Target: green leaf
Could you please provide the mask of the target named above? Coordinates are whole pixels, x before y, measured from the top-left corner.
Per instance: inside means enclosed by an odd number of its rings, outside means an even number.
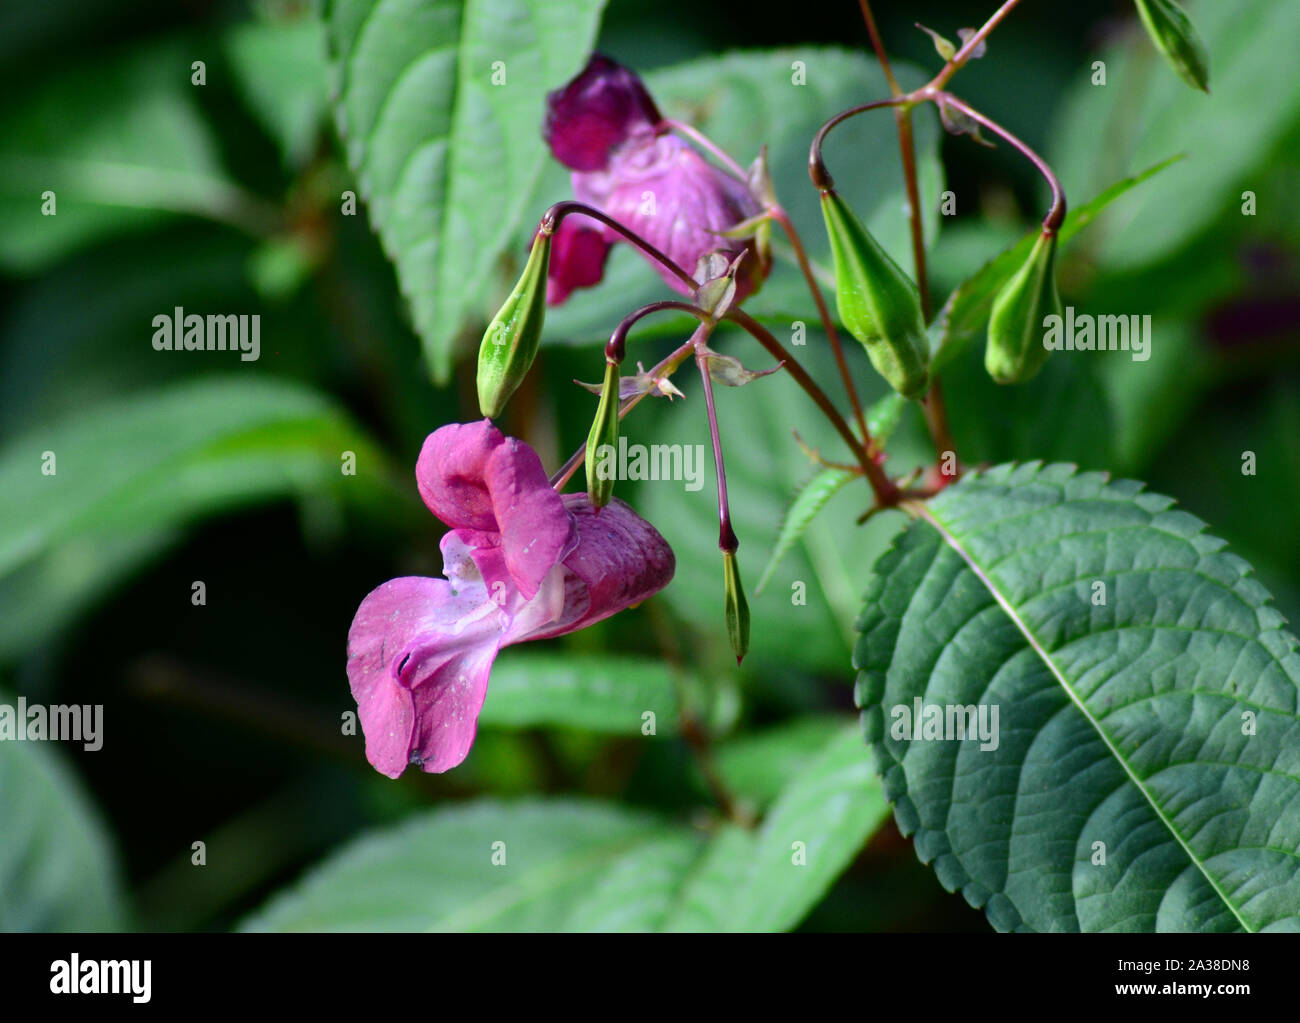
[[[823,508],[833,495],[854,478],[856,474],[844,469],[826,467],[817,472],[799,491],[784,518],[775,546],[756,587],[756,594],[761,594],[780,561],[799,540],[818,512]]]
[[[386,251],[393,260],[435,379],[448,379],[457,334],[489,293],[494,265],[513,238],[521,218],[541,217],[542,210],[524,209],[547,154],[540,137],[546,91],[557,88],[580,69],[591,47],[605,0],[332,0],[324,10],[335,83],[335,110],[349,160]]]
[[[285,165],[291,169],[304,166],[312,155],[328,109],[328,85],[324,28],[318,19],[308,16],[286,21],[257,21],[237,25],[224,38],[224,48],[235,72],[235,83],[246,103],[280,148]]]
[[[650,868],[686,860],[699,844],[689,832],[649,815],[594,802],[573,800],[528,800],[506,803],[486,799],[413,817],[402,826],[358,839],[244,924],[247,931],[566,931],[575,915],[589,924],[617,908],[627,912],[631,902],[649,902],[636,908],[639,923],[652,916],[663,893]],[[630,859],[639,867],[630,875],[623,867]],[[637,898],[632,893],[643,886],[651,889]]]
[[[904,410],[907,406],[907,399],[895,391],[890,391],[871,405],[866,411],[867,428],[878,447],[883,449],[899,424]]]
[[[678,906],[665,922],[665,930],[779,931],[794,927],[820,899],[865,842],[888,816],[888,805],[863,750],[861,736],[856,724],[841,728],[833,740],[788,783],[756,832],[750,833],[730,824],[720,831],[680,893]]]
[[[72,772],[41,742],[4,741],[0,743],[0,863],[0,930],[10,932],[89,931],[118,931],[125,924],[119,891],[119,880],[110,844],[95,810]],[[4,705],[16,709],[16,702],[5,695]]]
[[[642,735],[644,713],[654,713],[656,734],[672,734],[677,729],[679,706],[673,671],[667,664],[642,658],[566,653],[532,653],[505,651],[494,666],[488,694],[479,719],[481,725],[516,728],[549,725],[569,726],[602,733]]]
[[[1269,0],[1210,1],[1187,5],[1214,60],[1213,96],[1208,100],[1165,71],[1140,32],[1098,55],[1106,65],[1107,86],[1097,87],[1083,74],[1052,121],[1057,127],[1055,143],[1048,155],[1069,194],[1089,194],[1102,185],[1175,152],[1189,157],[1162,177],[1161,187],[1133,193],[1117,203],[1105,236],[1092,254],[1099,266],[1114,273],[1153,265],[1197,238],[1220,219],[1241,225],[1242,191],[1256,189],[1266,169],[1283,151],[1300,115],[1300,76],[1277,72],[1293,63],[1296,38],[1300,38],[1300,5]],[[1271,215],[1261,206],[1260,220]],[[1277,222],[1287,222],[1279,208]]]
[[[1209,58],[1204,45],[1192,23],[1178,4],[1170,0],[1134,0],[1142,22],[1153,42],[1176,74],[1194,88],[1208,93],[1209,71]]]
[[[932,352],[932,372],[938,372],[963,350],[966,343],[983,331],[988,321],[995,297],[1024,264],[1041,232],[1036,229],[991,260],[950,294],[930,329]],[[1091,223],[1106,207],[1130,190],[1182,158],[1175,155],[1141,173],[1114,184],[1083,206],[1070,210],[1059,234],[1060,248]]]
[[[112,401],[29,430],[0,448],[0,489],[8,498],[0,508],[0,589],[6,596],[39,594],[44,602],[73,602],[108,583],[101,573],[81,568],[78,556],[95,549],[124,566],[137,565],[167,541],[175,529],[203,515],[277,497],[328,494],[366,502],[392,492],[391,472],[376,447],[324,398],[302,386],[267,379],[219,378],[200,383],[187,383]],[[356,475],[343,475],[343,452],[356,453]],[[23,618],[28,607],[15,603],[14,617]],[[43,619],[27,623],[39,631],[49,624]],[[0,635],[20,639],[9,625]]]
[[[814,905],[889,811],[855,725],[846,727],[789,782],[763,824],[754,833],[726,824],[710,836],[659,817],[592,801],[532,799],[509,803],[486,799],[421,815],[398,828],[363,837],[338,853],[242,925],[248,931],[537,931],[779,930],[795,926]]]
[[[0,235],[0,266],[19,271],[39,270],[75,248],[108,235],[152,224],[169,212],[203,216],[256,233],[273,220],[274,211],[233,184],[222,167],[216,141],[199,112],[190,78],[194,46],[170,42],[138,50],[114,61],[89,64],[58,74],[36,88],[30,98],[7,107],[0,119],[0,215],[7,227]],[[43,215],[44,193],[54,192],[54,215]]]
[[[980,346],[969,346],[951,365],[945,380],[945,396],[953,435],[961,439],[961,456],[970,466],[1022,460],[1070,461],[1085,469],[1105,469],[1113,465],[1117,416],[1101,379],[1104,367],[1084,353],[1070,353],[1048,359],[1032,386],[1008,387],[995,383],[984,369]]]
[[[862,102],[861,96],[888,94],[888,87],[876,62],[859,51],[826,47],[798,47],[701,58],[645,74],[647,85],[663,113],[701,129],[744,166],[756,156],[761,143],[769,146],[769,167],[777,196],[794,221],[813,260],[829,268],[830,254],[817,192],[808,182],[807,167],[809,141],[830,113]],[[825,153],[839,190],[892,258],[904,267],[911,266],[911,249],[894,120],[887,112],[852,119],[836,129]],[[544,343],[586,344],[605,339],[629,310],[664,296],[666,288],[642,256],[621,243],[612,249],[602,285],[576,293],[566,304],[548,311]],[[810,327],[819,322],[817,309],[793,259],[780,260],[758,294],[745,300],[744,308],[786,340],[796,320]],[[937,209],[944,176],[938,153],[940,135],[935,117],[920,111],[915,116],[915,137],[922,201],[926,209]],[[548,174],[532,203],[539,215],[549,203],[572,196],[567,174]],[[694,321],[658,315],[635,336],[689,335]],[[930,77],[917,67],[902,61],[893,67],[905,87],[920,86]],[[787,250],[783,231],[772,229],[777,255]],[[927,241],[936,237],[939,217],[926,217]],[[795,86],[796,61],[804,68],[805,83]],[[833,311],[833,284],[823,288]]]
[[[968,478],[934,498],[876,567],[859,627],[857,700],[899,825],[949,890],[959,890],[1001,930],[1255,931],[1300,925],[1300,651],[1248,565],[1203,531],[1203,523],[1136,483],[1077,473],[1073,466],[1005,465]],[[903,720],[919,699],[924,707],[983,707],[987,726],[999,714],[994,741],[907,738]]]
[[[804,716],[765,730],[741,735],[718,744],[715,748],[715,762],[719,772],[729,789],[741,797],[762,806],[770,804],[787,784],[820,754],[845,725],[843,716]]]

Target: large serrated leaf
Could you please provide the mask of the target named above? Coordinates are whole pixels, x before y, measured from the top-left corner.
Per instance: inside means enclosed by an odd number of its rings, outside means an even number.
[[[605,0],[332,0],[324,9],[335,84],[335,107],[347,154],[384,247],[393,260],[435,379],[447,380],[458,329],[493,283],[492,267],[512,237],[546,156],[540,136],[546,92],[564,83],[584,64]]]
[[[950,890],[958,889],[1000,929],[1065,930],[1255,931],[1300,926],[1300,652],[1247,565],[1168,498],[1067,465],[1001,465],[939,494],[878,563],[859,625],[857,699],[900,826]],[[948,707],[984,708],[987,740],[950,738]],[[939,707],[944,729],[910,737],[903,727],[919,699],[924,721]]]

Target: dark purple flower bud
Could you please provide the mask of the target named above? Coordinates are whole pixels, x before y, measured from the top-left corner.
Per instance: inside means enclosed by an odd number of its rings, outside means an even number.
[[[758,289],[771,262],[752,236],[736,239],[726,234],[763,211],[748,185],[711,163],[679,136],[658,133],[660,114],[635,74],[598,55],[576,79],[550,95],[544,135],[555,157],[571,169],[574,198],[605,213],[659,249],[687,272],[694,272],[700,258],[715,250],[723,253],[727,262],[748,251],[736,279],[736,303]],[[622,238],[617,232],[576,215],[562,221],[555,235],[547,302],[562,303],[574,289],[599,284],[609,246]],[[673,290],[689,295],[694,292],[667,269],[655,267]]]
[[[651,135],[661,118],[656,106],[635,73],[596,53],[592,56],[583,71],[566,85],[548,95],[543,137],[559,161],[575,171],[597,171],[606,167],[611,151],[636,134]]]

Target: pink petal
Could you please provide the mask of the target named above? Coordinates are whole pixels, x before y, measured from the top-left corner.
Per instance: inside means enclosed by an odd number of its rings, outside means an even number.
[[[513,624],[503,645],[534,639],[554,637],[582,629],[652,596],[670,582],[676,568],[672,549],[655,528],[617,497],[596,514],[585,494],[574,494],[563,497],[565,507],[573,517],[578,533],[578,544],[564,560],[565,605],[554,621],[525,634]]]
[[[558,494],[552,489],[539,457],[531,447],[515,438],[505,437],[489,420],[444,426],[427,438],[417,462],[416,476],[420,492],[430,510],[449,526],[498,535],[508,573],[526,599],[531,599],[552,567],[572,548],[574,528]]]
[[[486,597],[498,607],[510,623],[509,628],[512,632],[531,631],[557,620],[563,610],[565,599],[563,578],[565,571],[561,564],[554,565],[533,597],[528,599],[520,592],[508,570],[499,537],[467,530],[452,530],[441,541],[445,574],[455,592],[470,587],[481,587]]]
[[[505,615],[487,599],[482,584],[455,590],[449,581],[405,576],[383,584],[364,598],[349,630],[347,671],[365,737],[367,759],[383,774],[396,778],[413,761],[429,772],[442,772],[462,762],[472,744],[490,670],[508,622]]]
[[[416,472],[417,485],[422,498],[431,512],[449,526],[494,532],[498,529],[491,498],[484,479],[487,462],[505,439],[500,431],[487,419],[477,422],[442,426],[426,438],[417,461]]]
[[[753,240],[728,239],[720,234],[760,212],[760,206],[744,185],[709,162],[677,136],[664,135],[644,143],[629,144],[615,153],[606,170],[571,175],[575,198],[600,209],[656,246],[686,271],[693,274],[700,257],[713,250],[724,250],[732,258],[746,247],[751,250],[738,275],[736,302],[755,290],[768,269],[758,265]],[[679,293],[690,294],[690,289],[669,271],[653,264],[666,282]],[[618,236],[610,231],[606,236],[612,241]]]
[[[575,214],[562,221],[552,240],[552,251],[549,265],[546,302],[550,305],[561,305],[575,289],[594,286],[602,280],[604,267],[611,243],[600,230],[585,226],[580,216]]]

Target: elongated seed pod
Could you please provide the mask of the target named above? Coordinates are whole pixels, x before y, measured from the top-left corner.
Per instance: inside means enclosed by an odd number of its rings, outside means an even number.
[[[605,376],[598,408],[588,438],[585,456],[585,468],[588,485],[588,496],[593,506],[598,509],[608,505],[613,493],[616,473],[616,453],[619,440],[620,367],[617,362],[607,360]]]
[[[547,280],[552,234],[540,230],[535,237],[524,271],[511,293],[486,330],[480,347],[476,382],[480,408],[483,415],[490,418],[500,415],[509,399],[525,378],[535,358],[544,324]]]
[[[833,253],[840,320],[864,347],[873,366],[897,391],[909,398],[919,398],[928,387],[929,346],[916,285],[873,238],[834,189],[822,190],[822,208]]]
[[[1033,377],[1042,367],[1049,353],[1044,343],[1046,318],[1051,315],[1061,316],[1061,306],[1055,278],[1055,261],[1057,238],[1055,231],[1043,231],[1039,236],[1026,262],[996,296],[990,316],[985,361],[986,369],[994,380],[1001,384],[1021,383]]]
[[[724,551],[724,560],[725,620],[730,643],[739,665],[748,650],[750,638],[750,612],[740,575],[738,564],[734,551]]]

